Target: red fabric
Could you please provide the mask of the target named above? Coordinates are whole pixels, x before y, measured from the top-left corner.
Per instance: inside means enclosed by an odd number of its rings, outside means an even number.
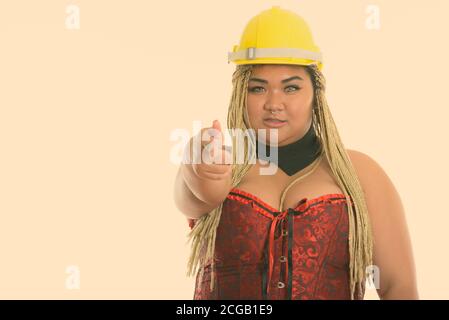
[[[327,194],[311,199],[304,198],[299,201],[296,207],[280,212],[259,198],[238,188],[233,188],[223,203],[223,210],[217,230],[215,249],[215,288],[210,292],[211,268],[211,260],[196,275],[194,299],[350,299],[349,276],[348,219],[345,196],[339,193]],[[363,299],[364,287],[356,293],[356,299]],[[194,228],[195,220],[188,219],[190,228]],[[282,282],[286,286],[278,288],[278,282]],[[288,268],[289,262],[292,266],[290,276]],[[288,249],[290,239],[291,250]],[[292,232],[289,238],[289,228]]]

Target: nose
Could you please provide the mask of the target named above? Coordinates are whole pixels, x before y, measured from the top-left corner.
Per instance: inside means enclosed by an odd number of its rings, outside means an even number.
[[[272,92],[267,95],[267,99],[265,105],[265,109],[269,112],[273,113],[277,113],[283,111],[284,109],[284,105],[282,100],[282,96],[280,93]]]

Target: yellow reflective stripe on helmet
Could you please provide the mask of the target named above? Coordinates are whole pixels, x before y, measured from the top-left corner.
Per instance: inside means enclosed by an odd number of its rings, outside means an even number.
[[[291,58],[300,58],[312,60],[322,62],[322,54],[318,52],[295,48],[259,48],[251,47],[244,50],[240,50],[236,52],[228,52],[228,62],[230,61],[246,59],[250,60],[258,58]]]

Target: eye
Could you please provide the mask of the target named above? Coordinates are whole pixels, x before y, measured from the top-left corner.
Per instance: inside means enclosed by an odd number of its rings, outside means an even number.
[[[249,88],[250,93],[251,92],[256,92],[254,93],[261,92],[255,89],[264,89],[263,87],[257,86],[255,87],[253,87]],[[294,85],[289,85],[291,86],[287,86],[286,89],[289,88],[293,88],[296,90],[287,90],[290,91],[298,91],[300,88],[299,87]]]
[[[300,89],[298,86],[292,85],[285,88],[293,88],[297,89],[293,91],[296,91]]]
[[[255,87],[253,87],[249,88],[249,91],[252,92],[259,92],[254,90],[260,88],[265,89],[263,87],[257,86]]]

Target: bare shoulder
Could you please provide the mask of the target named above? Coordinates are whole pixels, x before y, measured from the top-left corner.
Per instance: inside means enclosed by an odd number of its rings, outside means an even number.
[[[391,218],[395,216],[398,218],[404,215],[402,203],[400,196],[392,181],[382,166],[374,159],[365,153],[355,150],[346,149],[347,153],[356,172],[364,192],[371,218]]]
[[[355,169],[358,176],[360,182],[365,192],[372,192],[391,191],[392,183],[390,179],[385,171],[382,167],[377,161],[367,154],[357,150],[346,149],[348,155]]]
[[[381,271],[379,295],[382,299],[417,299],[418,297],[412,249],[403,205],[400,196],[391,180],[379,163],[370,156],[362,152],[346,149],[347,153],[361,183],[366,201],[371,222],[374,244],[374,263]]]
[[[382,169],[378,163],[372,157],[367,154],[357,150],[350,149],[346,149],[348,155],[351,161],[356,168],[356,170],[359,169],[372,170],[379,169],[377,170]]]

